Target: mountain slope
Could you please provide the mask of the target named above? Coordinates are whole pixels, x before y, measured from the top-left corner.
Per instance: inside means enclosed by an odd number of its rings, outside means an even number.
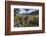
[[[37,11],[34,11],[30,13],[26,13],[26,15],[38,15],[39,14],[39,10],[35,10]]]

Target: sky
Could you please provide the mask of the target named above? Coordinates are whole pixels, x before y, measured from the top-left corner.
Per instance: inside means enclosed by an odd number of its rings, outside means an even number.
[[[39,9],[30,9],[27,11],[23,10],[26,8],[19,8],[20,10],[19,14],[28,13],[30,13],[37,10]]]

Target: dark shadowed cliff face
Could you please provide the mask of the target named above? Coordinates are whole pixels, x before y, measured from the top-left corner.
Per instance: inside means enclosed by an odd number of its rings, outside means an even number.
[[[37,11],[33,11],[32,13],[29,14],[34,15],[38,15],[39,14],[39,10],[35,10]]]
[[[38,15],[39,14],[39,10],[35,10],[37,11],[34,11],[30,13],[26,13],[26,15]]]

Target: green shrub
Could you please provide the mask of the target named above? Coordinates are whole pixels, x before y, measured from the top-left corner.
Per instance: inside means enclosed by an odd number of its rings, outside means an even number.
[[[14,19],[16,20],[20,20],[22,18],[19,16],[15,16]]]

